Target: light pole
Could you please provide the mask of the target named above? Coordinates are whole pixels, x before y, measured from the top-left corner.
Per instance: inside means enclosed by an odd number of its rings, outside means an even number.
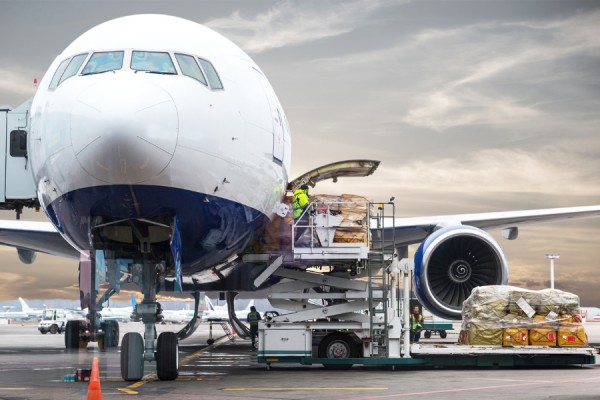
[[[554,260],[560,258],[560,255],[558,254],[546,254],[546,258],[550,259],[550,277],[551,289],[554,289]]]

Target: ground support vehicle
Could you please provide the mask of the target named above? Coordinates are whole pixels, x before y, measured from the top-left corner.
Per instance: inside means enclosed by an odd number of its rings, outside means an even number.
[[[67,322],[69,318],[65,310],[59,309],[48,309],[43,311],[42,317],[38,325],[38,331],[43,334],[51,333],[52,334],[62,333],[65,332]]]
[[[439,335],[443,339],[447,337],[447,331],[453,329],[453,326],[451,322],[435,322],[437,321],[427,322],[427,321],[423,323],[423,334],[426,339],[430,339],[432,335]]]
[[[336,244],[331,238],[340,220],[326,212],[315,217],[310,228],[317,231],[318,240],[312,240],[309,247],[293,247],[293,256],[270,254],[268,259],[275,259],[254,282],[257,287],[267,278],[276,277],[282,280],[268,290],[267,296],[274,307],[293,311],[286,314],[269,316],[259,323],[259,335],[258,362],[266,364],[268,368],[277,363],[322,364],[329,369],[346,369],[355,364],[362,365],[401,367],[416,366],[497,366],[595,364],[594,348],[560,348],[533,346],[514,347],[488,346],[468,346],[449,343],[440,344],[410,343],[409,311],[411,274],[414,267],[413,260],[396,256],[404,250],[395,248],[393,237],[386,242],[382,233],[376,241],[378,227],[388,226],[393,219],[386,216],[393,215],[393,204],[370,204],[366,208],[370,228],[367,240],[363,243],[350,243]],[[348,264],[347,271],[331,274],[328,265]],[[247,260],[259,260],[261,255],[246,255]],[[440,331],[452,328],[448,326],[433,326]],[[329,205],[315,205],[319,210],[328,209]],[[301,263],[305,268],[292,269]]]

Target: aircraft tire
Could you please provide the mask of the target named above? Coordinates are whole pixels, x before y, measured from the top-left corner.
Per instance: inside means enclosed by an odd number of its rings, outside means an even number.
[[[179,359],[178,350],[178,342],[177,335],[173,332],[164,332],[159,335],[157,342],[156,361],[157,376],[161,380],[175,380],[178,376],[178,363]]]
[[[77,320],[67,321],[64,338],[65,340],[65,349],[74,349],[79,348],[80,334],[79,336],[80,330],[80,326],[82,321]]]
[[[121,354],[120,358],[121,374],[124,381],[138,381],[143,378],[144,368],[144,361],[143,357],[144,345],[142,335],[136,332],[130,332],[125,334],[121,343]]]
[[[119,343],[119,325],[117,321],[112,320],[108,320],[104,322],[104,348],[111,348],[118,347]]]
[[[356,341],[352,339],[349,335],[339,332],[335,332],[324,337],[320,344],[319,343],[318,354],[319,358],[330,358],[334,359],[345,358],[358,358],[358,347]],[[332,370],[346,370],[351,368],[353,364],[324,364],[324,368]]]

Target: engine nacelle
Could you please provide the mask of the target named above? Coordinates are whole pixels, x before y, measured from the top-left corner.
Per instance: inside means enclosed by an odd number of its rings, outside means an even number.
[[[502,250],[497,242],[487,233],[477,228],[469,226],[453,226],[438,230],[424,240],[415,254],[415,268],[413,278],[415,293],[420,302],[435,315],[452,320],[461,319],[462,302],[470,295],[473,288],[488,285],[506,285],[508,280],[508,266]]]
[[[37,253],[33,251],[20,248],[17,248],[17,250],[18,256],[21,262],[25,264],[31,264],[35,261],[37,254]]]

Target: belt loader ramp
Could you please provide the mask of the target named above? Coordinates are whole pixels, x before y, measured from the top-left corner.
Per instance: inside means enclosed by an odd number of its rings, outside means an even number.
[[[348,243],[335,243],[335,230],[340,227],[341,218],[332,211],[334,204],[314,202],[306,212],[313,215],[311,223],[299,222],[293,225],[292,257],[279,256],[256,280],[255,287],[272,275],[283,279],[268,295],[273,306],[294,311],[288,314],[270,316],[259,323],[258,362],[266,364],[268,368],[277,363],[322,364],[329,369],[347,369],[355,365],[389,365],[393,368],[412,365],[431,366],[498,366],[595,364],[595,349],[587,347],[580,348],[471,346],[448,343],[442,344],[410,343],[409,300],[411,274],[414,264],[410,258],[397,259],[393,235],[386,243],[382,232],[384,224],[388,228],[394,214],[394,203],[365,203],[365,223],[369,228],[363,241]],[[335,263],[344,263],[349,266],[348,273],[335,275],[318,272]],[[295,231],[303,227],[311,232],[306,248],[295,245]],[[313,268],[297,270],[287,268],[295,265]],[[336,202],[335,208],[350,206]]]

